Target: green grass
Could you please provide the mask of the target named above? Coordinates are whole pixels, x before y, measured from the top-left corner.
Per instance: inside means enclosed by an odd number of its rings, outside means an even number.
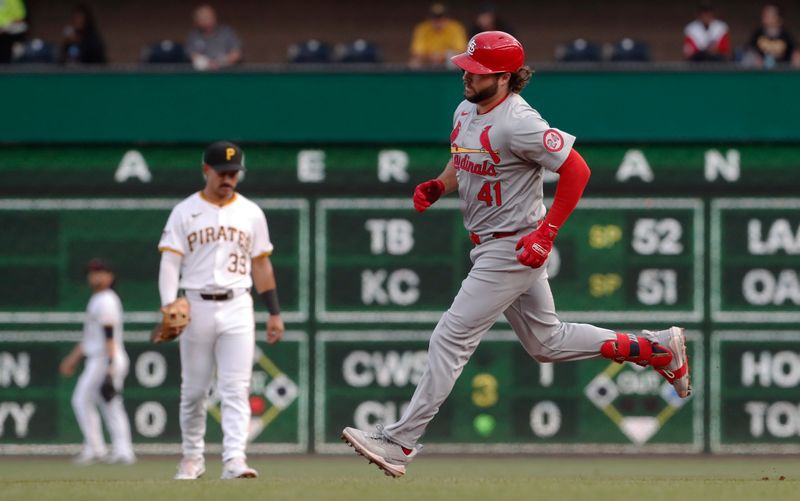
[[[628,457],[606,456],[584,457],[485,457],[421,456],[410,466],[406,476],[397,480],[386,477],[364,459],[354,456],[294,456],[252,457],[249,464],[259,470],[260,477],[254,480],[218,481],[221,468],[219,461],[208,461],[206,476],[200,480],[179,482],[171,480],[175,470],[176,458],[143,458],[134,466],[99,465],[80,467],[71,465],[67,459],[30,459],[0,458],[0,500],[27,499],[68,501],[86,499],[154,501],[161,500],[237,500],[333,499],[368,501],[387,499],[418,500],[458,500],[477,499],[495,501],[503,499],[552,500],[667,500],[671,501],[704,500],[797,499],[800,495],[800,459],[781,457]]]

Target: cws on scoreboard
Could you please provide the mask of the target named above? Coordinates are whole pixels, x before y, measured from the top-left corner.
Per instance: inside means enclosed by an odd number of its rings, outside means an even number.
[[[680,399],[662,377],[650,369],[603,360],[556,364],[537,364],[521,349],[514,334],[507,331],[493,331],[486,335],[455,385],[452,393],[428,428],[423,441],[434,446],[436,451],[512,452],[610,452],[615,451],[698,452],[703,450],[702,343],[698,332],[689,332],[689,342],[698,392],[688,399]],[[315,448],[322,452],[340,451],[341,423],[353,423],[356,427],[370,429],[379,423],[396,421],[403,411],[425,368],[428,332],[396,331],[389,338],[381,331],[323,331],[316,336]]]

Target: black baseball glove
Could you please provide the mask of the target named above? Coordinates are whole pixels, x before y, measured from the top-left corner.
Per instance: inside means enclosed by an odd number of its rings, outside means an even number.
[[[114,387],[111,375],[109,373],[105,378],[100,388],[100,393],[102,397],[106,402],[110,402],[118,393],[115,387]]]

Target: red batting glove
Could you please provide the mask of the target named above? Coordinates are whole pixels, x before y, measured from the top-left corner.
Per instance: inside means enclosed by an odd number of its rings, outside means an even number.
[[[445,189],[444,183],[438,179],[433,179],[417,185],[413,197],[413,202],[415,209],[419,212],[423,212],[441,197]]]
[[[553,243],[558,231],[558,227],[543,222],[538,228],[529,234],[521,238],[517,243],[516,250],[523,248],[523,252],[516,257],[521,264],[534,268],[539,268],[544,264],[552,248]]]

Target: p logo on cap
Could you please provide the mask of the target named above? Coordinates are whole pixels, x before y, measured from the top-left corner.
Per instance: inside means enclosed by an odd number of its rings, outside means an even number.
[[[226,149],[226,160],[228,160],[228,161],[235,156],[236,152],[237,151],[233,148],[229,147],[227,148]]]

